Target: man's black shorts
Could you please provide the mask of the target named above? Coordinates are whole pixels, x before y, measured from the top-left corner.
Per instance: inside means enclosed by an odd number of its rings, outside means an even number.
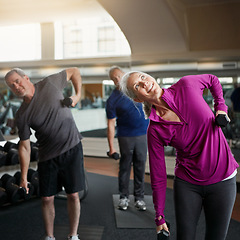
[[[82,144],[81,142],[68,151],[56,157],[46,161],[38,163],[39,182],[40,192],[40,196],[52,196],[56,194],[61,191],[63,186],[67,194],[78,192],[84,189],[85,181],[84,167],[83,162],[83,157]]]

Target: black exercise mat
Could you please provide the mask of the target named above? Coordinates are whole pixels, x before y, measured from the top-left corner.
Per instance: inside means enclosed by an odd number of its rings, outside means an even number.
[[[104,227],[102,226],[94,226],[80,225],[78,229],[79,237],[82,240],[101,240],[104,229]],[[55,238],[58,240],[66,240],[69,233],[69,226],[67,225],[55,225]]]
[[[155,214],[152,200],[152,196],[146,195],[144,196],[144,200],[147,208],[146,211],[139,211],[135,208],[134,203],[134,196],[132,195],[128,196],[130,200],[128,209],[126,211],[120,210],[118,208],[119,199],[119,195],[114,193],[113,198],[113,202],[115,215],[115,219],[117,228],[144,228],[142,229],[151,228],[155,228],[154,218]]]

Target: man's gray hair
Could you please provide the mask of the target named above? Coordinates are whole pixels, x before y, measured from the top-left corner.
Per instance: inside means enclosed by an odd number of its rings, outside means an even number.
[[[18,68],[14,68],[10,70],[5,76],[5,81],[7,81],[10,76],[14,73],[17,73],[19,76],[24,77],[26,75],[22,69]]]
[[[111,75],[113,71],[117,69],[121,71],[122,72],[124,72],[121,67],[117,66],[114,65],[113,67],[112,65],[108,71],[109,78],[111,79]]]

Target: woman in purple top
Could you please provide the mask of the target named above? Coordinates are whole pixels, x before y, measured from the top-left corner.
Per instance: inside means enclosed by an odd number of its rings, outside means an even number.
[[[216,76],[208,74],[187,76],[181,78],[178,82],[167,89],[160,88],[155,79],[146,73],[138,72],[129,72],[124,75],[120,83],[122,91],[129,97],[137,102],[143,102],[146,116],[150,119],[148,131],[148,145],[151,181],[153,196],[153,201],[156,213],[155,220],[158,232],[163,229],[168,230],[165,220],[164,212],[167,177],[164,154],[164,146],[170,145],[176,149],[176,158],[174,188],[174,196],[177,230],[177,240],[191,240],[195,239],[196,230],[197,224],[202,208],[204,209],[206,221],[206,233],[205,240],[225,240],[236,196],[236,177],[238,165],[233,156],[223,133],[220,127],[215,124],[215,117],[219,114],[227,114],[227,107],[224,100],[221,84]],[[203,98],[203,91],[205,88],[209,89],[214,99],[214,103],[215,115]]]

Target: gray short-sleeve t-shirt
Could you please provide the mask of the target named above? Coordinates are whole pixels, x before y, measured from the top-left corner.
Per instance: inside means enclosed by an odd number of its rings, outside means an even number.
[[[61,101],[63,98],[63,90],[67,83],[66,70],[62,71],[62,72],[48,76],[41,81],[35,84],[35,92],[30,104],[23,102],[16,115],[16,121],[19,133],[20,140],[26,140],[30,138],[31,133],[30,128],[34,129],[39,147],[39,161],[45,161],[55,157],[67,151],[79,143],[82,137],[77,128],[70,109],[62,106]]]

